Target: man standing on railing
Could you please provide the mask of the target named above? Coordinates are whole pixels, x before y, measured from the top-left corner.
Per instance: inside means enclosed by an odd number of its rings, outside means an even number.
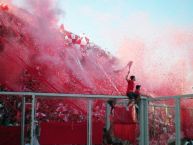
[[[129,80],[129,76],[130,70],[126,76],[126,78],[128,85],[127,86],[127,90],[126,95],[127,95],[129,100],[128,105],[129,106],[132,101],[135,100],[135,96],[134,92],[135,82],[136,79],[135,76],[132,75],[132,77],[131,75]]]

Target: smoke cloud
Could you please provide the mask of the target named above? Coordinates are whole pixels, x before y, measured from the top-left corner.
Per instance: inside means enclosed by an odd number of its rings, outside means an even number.
[[[125,36],[120,42],[120,46],[118,50],[119,58],[125,63],[131,60],[134,62],[132,70],[132,73],[136,75],[140,84],[153,93],[161,95],[174,95],[178,94],[191,93],[192,89],[193,81],[192,82],[193,74],[193,66],[192,62],[193,46],[193,29],[190,27],[177,26],[174,24],[162,26],[153,24],[148,18],[144,19],[144,17],[140,18],[139,16],[136,18],[132,19],[126,24],[124,24],[127,34],[123,33],[121,34]]]

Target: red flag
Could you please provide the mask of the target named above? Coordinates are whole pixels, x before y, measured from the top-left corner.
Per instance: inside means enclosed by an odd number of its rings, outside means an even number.
[[[127,66],[129,68],[128,73],[129,75],[131,67],[133,63],[133,61],[131,61],[127,64],[126,68]]]

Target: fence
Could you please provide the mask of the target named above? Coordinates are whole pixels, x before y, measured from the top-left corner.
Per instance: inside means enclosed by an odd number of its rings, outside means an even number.
[[[178,145],[185,144],[183,140],[192,140],[193,138],[193,133],[191,129],[193,126],[192,122],[193,116],[190,116],[190,113],[193,113],[193,108],[191,108],[191,104],[193,100],[193,94],[187,94],[189,95],[174,96],[162,97],[152,98],[148,98],[148,109],[147,118],[148,129],[146,137],[147,137],[149,142],[146,143],[149,144],[173,144],[171,143]]]
[[[156,131],[156,126],[163,127],[160,125],[164,125],[166,132],[170,129],[169,133],[174,135],[173,139],[176,145],[181,145],[181,137],[182,139],[181,132],[181,114],[182,110],[181,106],[183,105],[180,103],[187,103],[181,100],[184,99],[191,99],[193,96],[192,94],[188,95],[178,96],[167,97],[151,98],[141,97],[139,108],[139,120],[140,128],[139,145],[147,145],[155,143],[157,135],[155,131]],[[21,130],[21,145],[25,144],[24,140],[25,136],[25,117],[26,109],[24,104],[26,104],[26,99],[29,95],[31,98],[31,122],[30,129],[31,127],[30,137],[31,135],[30,141],[30,145],[34,145],[35,129],[34,131],[35,125],[35,105],[37,98],[47,98],[51,99],[55,98],[62,99],[86,99],[87,101],[87,139],[87,145],[92,145],[92,109],[92,105],[93,100],[98,99],[106,100],[109,99],[127,99],[127,96],[117,96],[99,95],[95,95],[73,94],[68,94],[48,93],[44,93],[24,92],[0,92],[0,95],[12,95],[21,97],[22,101]],[[106,111],[106,120],[105,120],[107,129],[109,126],[110,121],[108,117],[110,113],[108,105],[107,104]],[[164,122],[168,122],[168,119],[160,118],[161,115],[165,116],[169,116],[168,118],[172,120],[168,126]],[[188,127],[183,124],[183,128],[191,127],[191,123]],[[191,136],[191,133],[188,134],[188,130],[185,136]],[[163,115],[155,114],[157,113],[161,113]],[[158,141],[157,144],[161,144]],[[189,108],[183,108],[186,109],[191,109]],[[165,114],[162,113],[165,112]]]

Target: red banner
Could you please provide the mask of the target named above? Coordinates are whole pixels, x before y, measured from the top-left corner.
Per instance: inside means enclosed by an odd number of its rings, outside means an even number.
[[[20,145],[20,133],[21,127],[19,126],[15,127],[14,125],[14,127],[10,126],[0,126],[0,145]]]
[[[114,124],[113,131],[115,136],[123,140],[127,140],[131,142],[131,143],[135,143],[136,141],[136,139],[139,135],[139,126],[136,124]]]
[[[181,127],[184,137],[185,138],[192,139],[193,137],[193,116],[192,118],[193,114],[193,113],[191,109],[183,108],[181,110]]]
[[[136,123],[137,119],[136,121],[136,111],[134,106],[130,106],[129,109],[124,108],[126,107],[120,106],[116,106],[114,110],[113,122],[116,123],[121,123],[125,124]]]
[[[49,123],[41,123],[41,127],[40,142],[41,145],[51,145],[55,144],[59,145],[68,144],[77,144],[82,145],[86,144],[87,140],[87,126],[86,122],[80,123],[63,123],[51,122]],[[91,125],[93,125],[92,140],[93,144],[102,144],[102,137],[104,124],[98,122]]]

